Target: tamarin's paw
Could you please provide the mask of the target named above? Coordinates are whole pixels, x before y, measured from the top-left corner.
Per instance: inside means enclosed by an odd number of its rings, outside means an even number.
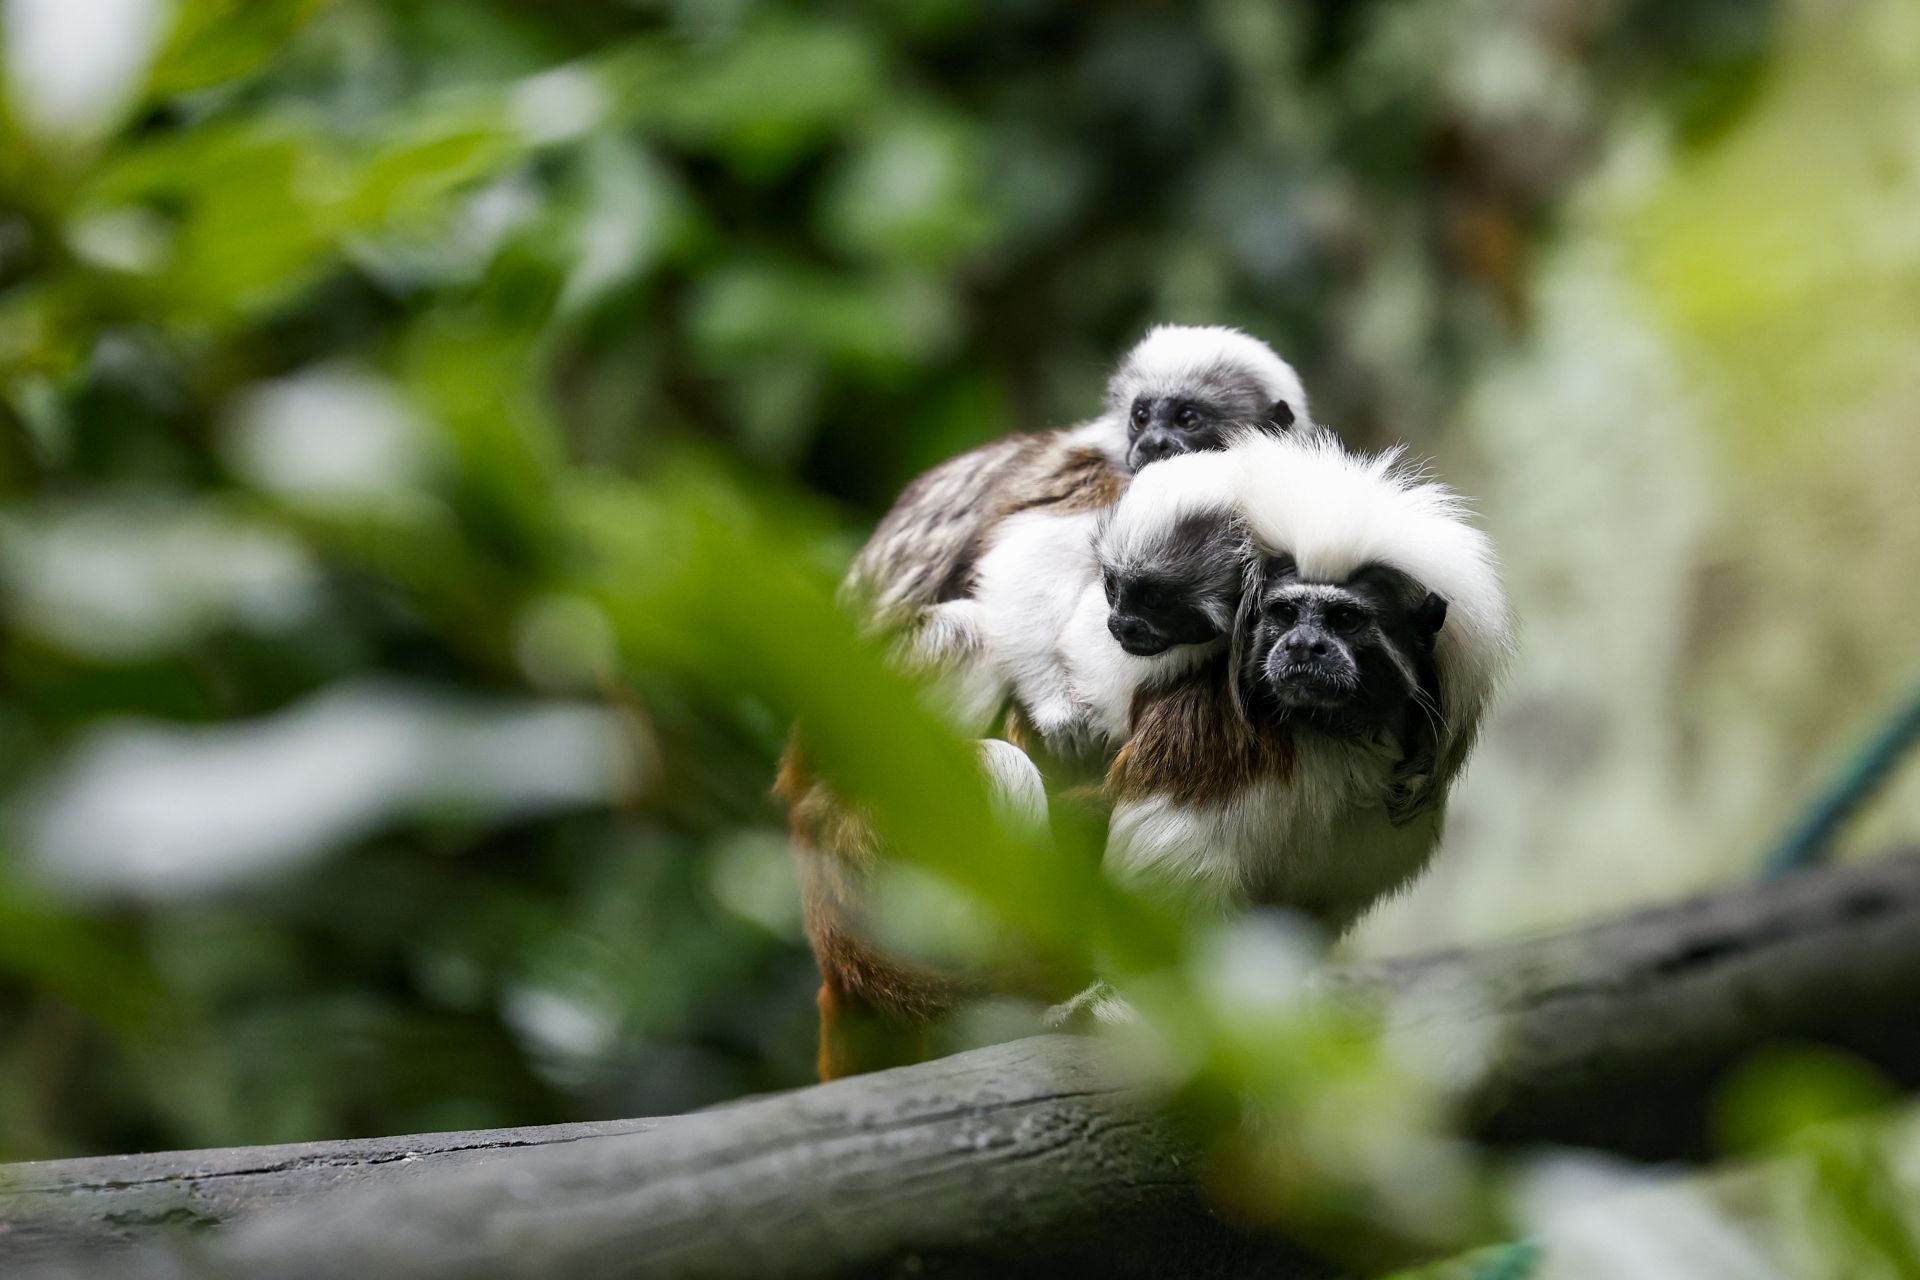
[[[1123,1025],[1138,1021],[1138,1012],[1106,981],[1097,981],[1067,1001],[1052,1006],[1043,1017],[1047,1025],[1054,1030],[1085,1030],[1100,1026]]]

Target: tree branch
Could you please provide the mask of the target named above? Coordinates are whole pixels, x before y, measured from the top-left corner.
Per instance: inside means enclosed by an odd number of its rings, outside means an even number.
[[[912,1067],[680,1116],[604,1124],[52,1162],[0,1169],[0,1264],[59,1263],[58,1274],[448,1277],[803,1276],[890,1272],[917,1264],[952,1274],[1058,1274],[1071,1265],[1111,1275],[1318,1274],[1312,1261],[1283,1242],[1248,1240],[1209,1215],[1195,1191],[1196,1155],[1123,1068],[1086,1041],[1043,1036]],[[1758,1046],[1787,1037],[1853,1049],[1904,1084],[1920,1078],[1920,856],[1900,856],[1651,910],[1548,938],[1335,971],[1328,984],[1353,999],[1419,990],[1421,1017],[1498,1017],[1497,1049],[1468,1102],[1472,1131],[1492,1142],[1570,1141],[1658,1159],[1704,1154],[1706,1097],[1718,1073]],[[179,1241],[156,1233],[175,1226],[212,1228]]]

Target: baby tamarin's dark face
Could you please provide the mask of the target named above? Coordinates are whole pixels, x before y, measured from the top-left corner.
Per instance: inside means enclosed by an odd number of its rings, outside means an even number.
[[[1293,411],[1285,400],[1268,401],[1251,375],[1227,376],[1195,389],[1161,394],[1142,390],[1127,407],[1128,439],[1127,467],[1136,472],[1156,461],[1186,453],[1225,449],[1230,431],[1237,426],[1253,425],[1277,432],[1293,425]]]
[[[1122,556],[1102,556],[1103,583],[1109,608],[1108,629],[1128,654],[1151,657],[1179,645],[1204,643],[1225,635],[1232,625],[1244,580],[1248,549],[1243,535],[1225,513],[1188,515],[1145,549],[1135,547]]]
[[[1244,616],[1241,685],[1255,711],[1302,719],[1327,731],[1354,737],[1397,725],[1408,704],[1430,680],[1434,642],[1446,616],[1446,602],[1395,569],[1370,564],[1340,582],[1305,582],[1290,556],[1263,559],[1252,577],[1258,582]]]

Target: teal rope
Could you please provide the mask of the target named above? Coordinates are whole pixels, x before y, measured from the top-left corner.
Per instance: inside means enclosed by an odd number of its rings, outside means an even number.
[[[1920,686],[1916,688],[1871,734],[1844,768],[1824,786],[1801,817],[1768,855],[1763,865],[1762,879],[1773,881],[1822,862],[1837,834],[1878,791],[1885,780],[1920,740]]]
[[[1487,1249],[1473,1268],[1471,1280],[1530,1280],[1543,1254],[1542,1246],[1535,1240],[1521,1240]]]

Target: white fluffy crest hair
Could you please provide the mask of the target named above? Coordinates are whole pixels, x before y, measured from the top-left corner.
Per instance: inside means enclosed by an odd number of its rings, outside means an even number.
[[[1369,456],[1350,452],[1330,435],[1300,436],[1245,432],[1221,456],[1235,460],[1239,510],[1257,551],[1293,556],[1305,581],[1340,582],[1370,563],[1397,569],[1448,602],[1447,615],[1435,646],[1449,737],[1463,751],[1514,647],[1514,621],[1489,538],[1471,523],[1468,502],[1406,459],[1403,448]]]
[[[1121,363],[1110,385],[1115,401],[1108,407],[1122,411],[1143,389],[1164,392],[1199,387],[1237,372],[1254,377],[1270,402],[1284,399],[1302,424],[1312,421],[1304,387],[1296,369],[1264,342],[1236,328],[1222,326],[1156,325],[1132,348]]]
[[[1103,514],[1097,541],[1099,556],[1104,565],[1136,564],[1153,558],[1163,537],[1186,517],[1233,510],[1239,499],[1241,463],[1231,452],[1215,450],[1174,456],[1144,469],[1134,477],[1117,503]]]

